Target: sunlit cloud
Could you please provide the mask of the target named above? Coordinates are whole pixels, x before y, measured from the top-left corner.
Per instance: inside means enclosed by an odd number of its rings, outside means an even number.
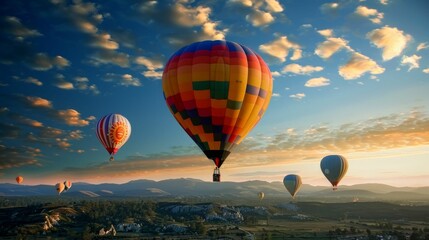
[[[163,64],[161,61],[153,59],[150,59],[146,57],[140,56],[135,59],[135,61],[137,64],[145,66],[148,70],[147,71],[143,71],[142,73],[145,77],[158,79],[162,78],[162,71],[157,71],[157,69],[159,69],[163,68]]]
[[[74,78],[75,82],[76,88],[83,91],[90,91],[94,94],[96,95],[100,93],[96,85],[94,84],[89,84],[89,79],[86,77],[76,77]]]
[[[69,90],[74,89],[74,86],[72,82],[67,81],[64,75],[62,74],[57,74],[55,75],[55,79],[54,86],[55,86],[61,89],[65,90]]]
[[[282,62],[285,62],[290,50],[294,50],[301,49],[300,45],[291,41],[286,37],[288,36],[280,36],[275,40],[269,43],[260,45],[259,48],[261,51],[266,53],[278,59]]]
[[[385,27],[373,30],[367,34],[367,38],[370,39],[373,44],[378,48],[382,48],[383,50],[382,56],[384,61],[388,61],[395,57],[399,56],[406,47],[408,43],[412,38],[410,35],[406,34],[402,31],[394,27],[385,26]]]
[[[84,126],[89,125],[89,121],[81,118],[79,112],[73,109],[69,109],[65,110],[58,110],[57,115],[57,117],[68,125],[73,126]]]
[[[274,14],[283,12],[283,8],[279,1],[275,0],[269,0],[265,1],[255,0],[244,1],[236,0],[231,0],[228,2],[233,3],[240,4],[248,9],[250,12],[246,15],[245,19],[255,27],[264,27],[274,22],[275,18]]]
[[[306,87],[319,87],[326,86],[330,85],[330,80],[326,78],[322,77],[317,77],[319,78],[313,78],[308,80],[305,84]]]
[[[386,5],[389,3],[389,0],[379,0],[381,4]]]
[[[105,51],[101,51],[91,56],[92,61],[90,62],[94,65],[97,66],[101,64],[112,64],[117,65],[124,68],[129,66],[129,55],[124,53],[113,51],[107,50]]]
[[[51,108],[53,107],[52,102],[46,99],[40,97],[30,96],[25,96],[27,97],[23,97],[23,100],[30,106],[38,108]]]
[[[12,16],[5,16],[0,23],[0,25],[1,31],[14,36],[17,40],[21,41],[29,37],[35,37],[42,36],[42,34],[38,31],[27,27],[22,24],[20,19],[16,17]]]
[[[375,9],[372,9],[365,6],[358,6],[355,11],[355,15],[356,14],[360,16],[368,18],[370,21],[376,24],[380,24],[384,16],[384,14],[379,12]]]
[[[418,51],[429,48],[429,46],[427,42],[422,42],[424,43],[421,43],[418,45],[416,50]]]
[[[40,71],[45,71],[49,70],[54,67],[61,69],[70,65],[70,62],[62,56],[50,57],[44,53],[39,53],[35,55],[34,55],[27,63],[32,69]]]
[[[351,49],[348,45],[348,41],[342,38],[329,37],[326,41],[323,42],[318,45],[315,51],[315,54],[322,58],[326,59],[329,58],[335,53],[340,50],[344,48],[347,49]],[[327,34],[326,31],[325,34]]]
[[[134,77],[130,74],[124,74],[123,76],[122,74],[120,85],[127,86],[140,86],[142,85],[139,79],[135,77]]]
[[[289,97],[295,99],[299,100],[303,99],[306,95],[303,93],[299,93],[295,94],[289,95]]]
[[[294,61],[297,60],[301,59],[302,57],[302,50],[300,49],[295,49],[291,58],[290,59]]]
[[[411,56],[403,56],[401,61],[401,65],[404,65],[409,67],[408,71],[413,70],[411,69],[419,68],[419,62],[421,58],[421,56],[415,55],[415,54]]]
[[[283,73],[292,73],[300,75],[308,75],[314,72],[318,72],[323,70],[323,67],[319,66],[309,66],[311,65],[302,66],[298,64],[292,63],[294,64],[289,64],[285,66],[282,70]]]
[[[119,44],[111,39],[111,35],[107,33],[100,33],[102,34],[93,35],[92,41],[91,44],[90,42],[91,46],[102,48],[109,50],[115,50],[119,48]]]
[[[373,74],[379,74],[384,73],[385,69],[381,67],[373,60],[368,57],[356,52],[353,52],[352,55],[351,59],[344,65],[339,67],[339,73],[344,79],[349,80],[355,79],[360,77],[367,72]]]
[[[280,97],[281,96],[280,93],[274,93],[273,92],[272,97]]]
[[[322,13],[327,14],[333,15],[336,14],[340,6],[339,3],[333,2],[331,3],[326,3],[322,4],[320,8]]]
[[[327,38],[332,37],[333,35],[333,29],[325,29],[321,30],[316,31],[321,35]]]
[[[429,73],[429,68],[427,68],[425,69],[421,70],[425,73]]]
[[[17,76],[13,76],[13,78],[19,81],[21,81],[26,83],[33,84],[37,86],[42,86],[43,84],[43,82],[42,82],[38,79],[30,76],[26,78],[20,78]]]
[[[10,147],[0,144],[0,157],[3,161],[0,161],[0,170],[4,170],[6,169],[22,167],[23,166],[36,165],[40,166],[40,162],[36,159],[40,154],[40,149],[36,148],[26,147]]]

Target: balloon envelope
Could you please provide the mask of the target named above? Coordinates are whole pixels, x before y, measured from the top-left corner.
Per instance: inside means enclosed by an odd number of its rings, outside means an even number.
[[[62,183],[57,183],[55,186],[56,190],[58,193],[59,194],[64,191],[65,187],[64,183],[60,182]]]
[[[240,143],[262,117],[269,104],[272,93],[272,77],[268,67],[261,57],[245,46],[233,42],[217,40],[197,42],[184,47],[173,54],[166,65],[162,76],[164,97],[171,112],[181,126],[205,154],[208,158],[213,160],[216,166],[220,167],[230,153],[234,146]]]
[[[299,190],[302,184],[301,176],[293,174],[289,174],[284,177],[283,182],[285,187],[292,196],[293,197],[295,197],[296,194]]]
[[[16,176],[16,181],[19,185],[20,184],[23,182],[24,178],[22,176],[18,176],[17,178]]]
[[[264,196],[264,192],[260,192],[258,193],[258,197],[261,201],[263,199],[265,195]]]
[[[100,119],[97,124],[96,130],[97,136],[99,140],[111,156],[112,156],[110,160],[113,160],[113,155],[126,143],[130,136],[131,132],[131,126],[128,120],[123,116],[119,114],[108,114]]]
[[[334,190],[336,190],[339,183],[346,173],[348,169],[348,163],[346,158],[340,155],[329,155],[324,157],[321,161],[320,166],[323,173],[332,185]]]
[[[66,191],[70,189],[72,185],[73,184],[69,181],[68,180],[64,181],[64,186],[65,186],[64,190]]]

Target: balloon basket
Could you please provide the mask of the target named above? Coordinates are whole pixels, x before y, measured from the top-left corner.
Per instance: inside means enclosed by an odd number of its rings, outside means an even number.
[[[213,177],[213,182],[220,182],[220,177],[221,177],[219,168],[216,167],[214,170]]]

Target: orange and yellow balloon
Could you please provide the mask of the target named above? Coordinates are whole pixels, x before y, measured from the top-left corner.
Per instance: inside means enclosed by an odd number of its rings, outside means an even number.
[[[96,130],[97,136],[99,140],[108,152],[110,155],[110,161],[114,161],[114,156],[121,147],[126,143],[129,138],[131,134],[131,126],[127,118],[119,114],[108,114],[100,119],[97,124]]]
[[[182,48],[172,55],[165,67],[162,78],[164,96],[169,109],[181,126],[205,154],[209,159],[213,160],[218,169],[223,163],[235,146],[240,143],[259,121],[265,112],[271,99],[273,83],[270,70],[262,58],[250,49],[240,44],[228,41],[216,40],[218,41],[208,41],[196,42]]]

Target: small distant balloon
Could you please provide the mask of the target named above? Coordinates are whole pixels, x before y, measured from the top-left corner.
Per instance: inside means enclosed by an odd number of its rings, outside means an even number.
[[[73,184],[69,181],[68,180],[64,181],[64,186],[65,186],[64,190],[66,191],[70,189],[72,185]]]
[[[108,152],[110,155],[110,161],[114,161],[114,156],[121,147],[126,143],[129,138],[131,134],[131,126],[127,118],[119,114],[108,114],[100,119],[97,124],[96,129],[97,136],[99,140]]]
[[[284,177],[283,182],[285,187],[291,195],[294,198],[296,194],[299,190],[302,184],[301,176],[293,174],[289,174]]]
[[[16,181],[19,185],[20,184],[23,182],[24,178],[22,176],[18,176],[17,178],[16,176]]]
[[[62,183],[57,183],[55,186],[56,192],[57,190],[58,194],[60,194],[64,191],[65,187],[64,183],[60,182]]]
[[[265,195],[264,192],[260,192],[258,193],[258,197],[261,201],[263,199]]]
[[[346,158],[340,155],[329,155],[324,157],[321,161],[320,166],[322,171],[325,176],[333,186],[333,190],[336,190],[338,187],[338,185],[341,180],[345,175],[348,169],[348,163]]]

